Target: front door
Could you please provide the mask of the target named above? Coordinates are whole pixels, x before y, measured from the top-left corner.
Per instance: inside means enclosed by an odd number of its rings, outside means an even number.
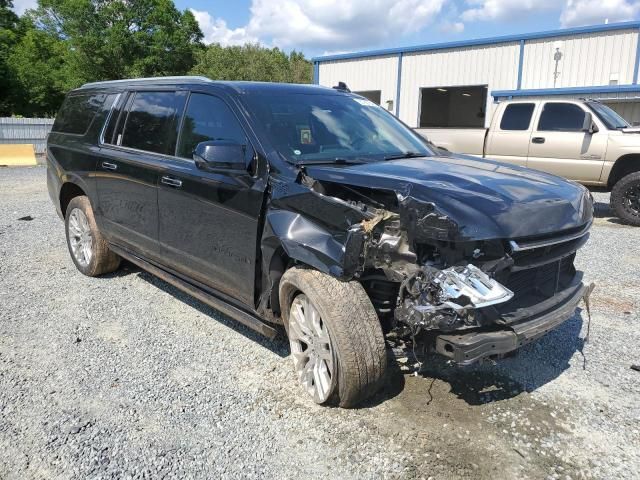
[[[158,233],[158,181],[164,158],[175,153],[177,137],[177,128],[186,98],[186,92],[164,91],[138,91],[124,95],[113,110],[104,132],[96,169],[96,184],[98,193],[101,227],[110,241],[132,249],[149,258],[157,258],[159,254]]]
[[[585,182],[598,181],[603,167],[607,141],[607,131],[592,133],[582,131],[586,111],[579,104],[560,102],[546,102],[543,106],[538,122],[531,135],[527,167],[549,172],[573,180]]]
[[[192,93],[188,101],[181,130],[176,157],[166,163],[166,168],[162,173],[158,191],[159,219],[159,237],[163,262],[173,269],[239,300],[248,305],[254,306],[254,292],[259,218],[266,184],[250,172],[254,151],[238,118],[223,98],[203,93]],[[247,146],[247,172],[224,173],[207,171],[198,168],[192,158],[192,152],[197,144],[209,140],[230,140]]]

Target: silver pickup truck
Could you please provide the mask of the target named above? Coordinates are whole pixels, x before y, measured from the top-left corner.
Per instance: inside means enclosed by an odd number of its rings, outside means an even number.
[[[417,131],[440,148],[454,152],[486,157],[552,173],[591,186],[603,188],[611,192],[611,207],[622,220],[633,225],[640,226],[640,128],[633,128],[621,117],[608,106],[593,100],[557,100],[538,99],[501,102],[496,109],[489,129],[421,129]]]

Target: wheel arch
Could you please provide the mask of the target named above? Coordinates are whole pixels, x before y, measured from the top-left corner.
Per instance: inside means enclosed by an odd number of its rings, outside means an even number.
[[[612,189],[617,182],[625,176],[631,173],[640,171],[640,153],[638,154],[629,154],[619,157],[614,164],[609,176],[607,183],[608,189]]]
[[[66,181],[61,187],[59,196],[60,208],[63,218],[66,217],[66,211],[68,206],[72,199],[78,196],[87,196],[86,191],[74,182]]]

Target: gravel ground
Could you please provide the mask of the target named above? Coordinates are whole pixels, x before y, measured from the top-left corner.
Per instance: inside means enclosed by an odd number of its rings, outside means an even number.
[[[131,266],[101,279],[86,278],[76,271],[67,253],[62,222],[56,217],[46,191],[44,168],[0,169],[0,479],[82,478],[408,478],[441,479],[640,478],[640,373],[629,368],[640,361],[640,228],[625,227],[609,217],[606,194],[596,194],[598,216],[589,244],[579,253],[578,264],[598,286],[594,292],[589,342],[585,344],[587,313],[581,309],[570,321],[510,359],[463,369],[451,368],[435,357],[426,360],[422,375],[401,374],[402,363],[391,368],[384,391],[360,409],[346,410],[318,407],[308,401],[296,384],[285,341],[269,342],[161,281]]]

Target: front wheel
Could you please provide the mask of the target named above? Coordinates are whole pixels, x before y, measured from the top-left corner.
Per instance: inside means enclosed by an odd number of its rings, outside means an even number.
[[[343,282],[315,270],[293,267],[283,274],[280,284],[280,299],[282,313],[290,344],[294,367],[300,384],[316,403],[338,405],[342,407],[351,407],[374,394],[380,386],[386,367],[386,349],[382,329],[375,310],[362,286],[357,281]]]
[[[635,172],[625,176],[616,183],[612,189],[610,202],[612,209],[621,220],[631,225],[640,226],[640,172]]]

